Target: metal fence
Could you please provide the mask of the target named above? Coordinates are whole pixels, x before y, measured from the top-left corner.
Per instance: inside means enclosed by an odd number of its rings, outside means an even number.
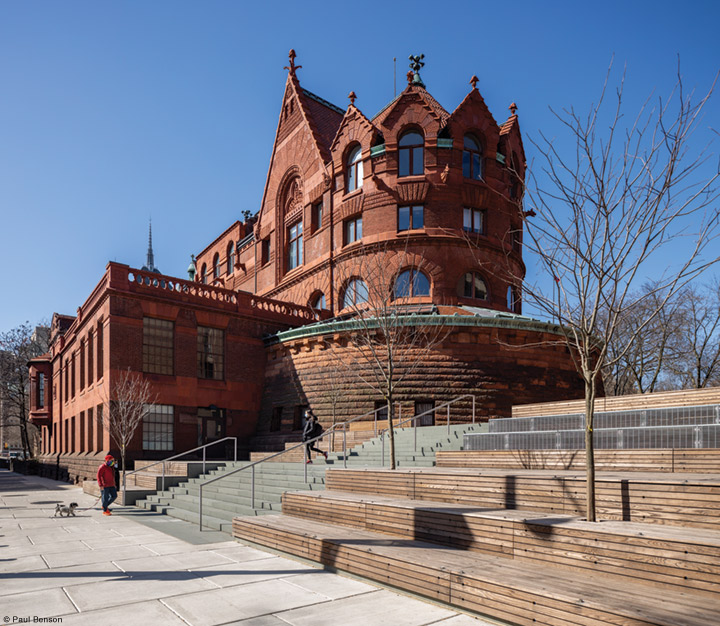
[[[654,427],[697,426],[707,424],[720,424],[720,405],[701,405],[703,406],[680,407],[604,412],[595,412],[593,426],[595,430],[642,427]],[[489,433],[529,432],[548,431],[584,430],[584,414],[576,413],[561,415],[540,416],[521,418],[498,418],[489,421]]]
[[[705,423],[696,425],[654,426],[644,426],[596,429],[592,432],[595,449],[647,449],[670,448],[720,448],[720,423]],[[463,444],[464,450],[534,450],[541,449],[576,450],[585,448],[585,434],[583,429],[570,430],[481,433],[465,434]]]

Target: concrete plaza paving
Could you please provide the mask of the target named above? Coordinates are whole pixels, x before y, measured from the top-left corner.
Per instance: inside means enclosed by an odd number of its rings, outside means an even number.
[[[496,622],[484,621],[359,580],[330,573],[314,566],[245,545],[220,532],[199,532],[194,524],[131,507],[115,507],[113,516],[103,516],[95,498],[83,493],[81,488],[43,478],[0,470],[0,618],[3,624],[24,623],[101,624],[111,626],[182,625],[203,626],[226,625],[263,626],[385,625],[402,626],[489,626]],[[62,518],[52,516],[57,503],[78,502],[76,517]]]

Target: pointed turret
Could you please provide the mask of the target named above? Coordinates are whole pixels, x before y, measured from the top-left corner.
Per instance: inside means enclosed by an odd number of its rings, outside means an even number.
[[[147,271],[158,273],[162,273],[154,265],[154,255],[152,245],[152,224],[150,220],[149,229],[149,236],[147,256],[146,263],[141,269]]]

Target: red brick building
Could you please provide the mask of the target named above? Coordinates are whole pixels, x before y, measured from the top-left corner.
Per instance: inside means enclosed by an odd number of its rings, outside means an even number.
[[[389,270],[385,289],[391,301],[401,290],[403,305],[418,305],[443,318],[450,331],[400,394],[406,411],[467,393],[478,395],[481,416],[510,415],[511,404],[581,397],[582,388],[566,349],[552,340],[557,336],[552,327],[521,316],[522,244],[522,210],[518,191],[525,176],[525,160],[515,104],[507,121],[497,124],[472,79],[469,93],[450,113],[424,88],[417,58],[404,91],[372,118],[356,106],[353,92],[344,111],[301,86],[292,54],[262,203],[256,216],[237,221],[200,252],[189,269],[192,282],[112,264],[75,319],[55,316],[51,353],[30,366],[37,388],[42,374],[45,397],[42,407],[35,400],[31,416],[42,427],[44,454],[77,455],[111,449],[109,437],[91,424],[100,404],[98,390],[113,374],[128,368],[151,379],[165,413],[152,416],[136,444],[135,457],[184,450],[215,436],[235,434],[258,445],[276,445],[283,437],[297,438],[299,408],[311,404],[323,421],[329,419],[321,381],[328,367],[327,337],[342,344],[342,335],[330,321],[305,328],[306,323],[348,313],[375,278],[362,275],[362,259],[377,257]],[[348,378],[343,403],[344,419],[372,410],[378,399]],[[208,353],[223,360],[221,370],[207,362]],[[164,449],[150,449],[151,431]]]

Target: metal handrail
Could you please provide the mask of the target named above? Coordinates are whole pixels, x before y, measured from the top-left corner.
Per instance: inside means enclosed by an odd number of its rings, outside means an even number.
[[[347,465],[347,454],[346,441],[347,425],[371,414],[376,413],[374,433],[377,437],[377,413],[386,409],[386,405],[352,419],[332,426],[329,430],[316,437],[298,443],[257,461],[252,462],[231,471],[199,483],[199,530],[203,532],[202,495],[203,487],[247,469],[251,468],[251,508],[255,509],[255,466],[268,461],[305,445],[304,455],[306,462],[304,466],[304,481],[307,482],[307,446],[326,437],[333,432],[338,430],[341,425],[343,429],[343,462],[345,469]],[[415,449],[417,444],[416,419],[447,406],[448,410],[448,433],[449,431],[449,405],[468,397],[472,397],[472,423],[475,424],[475,412],[476,404],[474,395],[468,393],[464,395],[407,419],[399,422],[394,428],[415,419]],[[384,467],[384,440],[382,450],[382,464]],[[402,405],[399,405],[399,415],[402,416]],[[381,432],[386,432],[388,428]]]
[[[468,397],[472,398],[472,424],[475,424],[475,416],[476,400],[474,394],[465,394],[452,400],[427,410],[422,413],[418,414],[399,422],[393,426],[393,430],[413,420],[414,436],[414,450],[417,451],[417,419],[427,414],[434,413],[438,410],[447,407],[447,423],[448,435],[450,432],[450,405],[458,401]],[[381,445],[381,466],[384,467],[385,463],[385,451],[384,436],[390,429],[388,428],[381,431],[380,435]]]
[[[162,487],[161,491],[165,491],[165,463],[201,449],[203,450],[203,474],[205,473],[206,461],[206,448],[217,444],[227,440],[234,440],[235,444],[234,449],[234,461],[237,462],[237,437],[226,437],[197,447],[147,465],[142,468],[128,472],[123,471],[123,485],[122,489],[123,497],[123,502],[125,502],[126,488],[126,476],[147,470],[149,468],[162,463]]]

